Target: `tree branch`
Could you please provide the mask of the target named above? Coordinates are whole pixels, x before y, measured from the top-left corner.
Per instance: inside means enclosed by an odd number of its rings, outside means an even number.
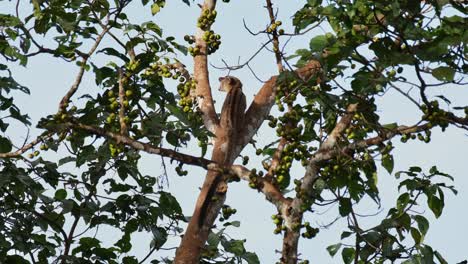
[[[197,98],[198,104],[202,113],[204,124],[205,126],[210,132],[215,133],[219,121],[215,110],[211,92],[211,87],[209,82],[208,61],[207,57],[208,51],[207,44],[203,37],[205,31],[198,27],[195,37],[195,46],[200,50],[194,57],[194,78],[196,82],[196,89],[195,93]],[[216,1],[214,0],[205,0],[201,10],[201,18],[206,10],[210,12],[215,9]]]
[[[13,152],[4,153],[0,153],[0,158],[8,158],[17,157],[29,150],[33,148],[36,145],[42,142],[46,139],[52,136],[55,133],[50,132],[46,132],[39,136],[34,140],[27,144],[26,144],[17,150]]]
[[[256,181],[257,190],[265,195],[265,198],[277,207],[278,211],[279,210],[284,207],[285,204],[289,204],[289,199],[285,198],[281,191],[274,185],[269,181],[261,177],[257,177],[257,183]],[[230,167],[230,173],[236,176],[245,181],[250,182],[251,180],[250,175],[251,177],[251,171],[242,166],[238,165],[234,165]]]
[[[297,253],[300,234],[300,228],[296,227],[302,223],[303,212],[302,207],[305,202],[304,197],[300,195],[294,198],[289,208],[284,212],[282,212],[282,216],[285,221],[285,224],[287,228],[284,236],[283,243],[282,257],[281,259],[283,263],[295,263],[297,260]],[[333,149],[336,145],[343,132],[350,124],[357,108],[357,104],[350,104],[347,108],[346,114],[341,119],[329,135],[326,141],[320,147],[319,151],[327,151]],[[307,194],[306,197],[310,197],[313,190],[313,185],[318,176],[319,169],[316,162],[313,157],[307,166],[305,175],[302,180],[301,189],[301,193]]]
[[[81,62],[80,63],[80,69],[76,77],[75,82],[74,82],[69,90],[60,102],[58,112],[63,112],[65,111],[72,96],[74,95],[78,88],[81,83],[85,70],[87,62],[90,57],[95,51],[104,37],[107,32],[109,31],[110,27],[108,26],[103,29],[103,30],[98,36],[95,41],[95,42],[87,54],[83,58]]]
[[[96,127],[91,126],[79,123],[70,122],[66,122],[61,124],[56,128],[61,129],[71,128],[86,131],[92,134],[114,140],[119,143],[126,145],[136,150],[144,151],[145,152],[162,156],[166,157],[188,164],[202,167],[207,168],[209,164],[213,163],[213,161],[200,157],[197,157],[185,154],[169,149],[159,147],[146,143],[134,140],[127,136],[111,132],[102,128]]]
[[[239,136],[239,141],[237,147],[239,148],[239,152],[244,146],[248,144],[261,125],[268,115],[275,101],[276,85],[278,76],[273,76],[266,82],[264,84],[254,98],[245,115],[244,128]],[[312,76],[319,73],[321,69],[321,65],[318,61],[312,60],[305,66],[295,71],[296,73],[301,79],[306,80]]]

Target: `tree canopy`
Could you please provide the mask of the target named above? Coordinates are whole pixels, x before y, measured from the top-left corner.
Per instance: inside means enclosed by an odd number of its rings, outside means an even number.
[[[417,159],[406,169],[397,172],[395,162],[405,144],[430,143],[433,136],[442,137],[448,129],[468,131],[466,27],[467,4],[456,0],[397,1],[341,0],[308,0],[292,13],[284,14],[280,4],[271,1],[242,4],[244,9],[254,5],[264,6],[264,17],[255,17],[255,27],[245,21],[227,28],[215,26],[230,12],[230,0],[179,1],[198,17],[189,24],[178,14],[170,14],[183,32],[169,32],[157,20],[165,11],[166,0],[93,0],[34,0],[25,3],[18,0],[3,4],[0,18],[0,262],[15,263],[260,263],[258,245],[247,247],[245,239],[230,235],[251,217],[231,218],[238,211],[225,202],[233,182],[240,182],[244,192],[258,193],[252,204],[268,204],[277,211],[271,218],[271,230],[283,246],[276,258],[279,263],[317,263],[298,247],[301,240],[316,239],[329,228],[314,221],[323,210],[336,210],[336,219],[329,219],[329,226],[342,219],[346,228],[336,235],[336,244],[306,249],[312,252],[324,249],[336,260],[345,263],[447,263],[445,255],[425,241],[432,216],[438,218],[444,213],[445,195],[458,194],[452,182],[457,175],[450,175],[434,161],[430,167],[422,167]],[[216,96],[217,77],[235,75],[243,71],[255,82],[242,79],[248,105],[239,131],[233,139],[219,120],[223,98]],[[67,86],[45,87],[24,84],[15,74],[38,60],[47,72],[47,61],[59,61],[68,71],[54,74],[68,80]],[[390,208],[382,206],[381,174],[393,174],[398,195]],[[179,175],[185,183],[189,177],[201,177],[206,173],[204,185],[190,193],[177,196],[171,183]],[[42,112],[35,93],[59,97],[54,114]],[[36,101],[38,110],[28,114],[19,100],[32,92],[29,101]],[[228,39],[233,30],[244,31],[259,42]],[[231,54],[223,45],[249,45],[248,54]],[[388,114],[404,105],[411,106],[405,116]],[[193,212],[182,209],[181,199],[193,200]],[[40,81],[41,74],[30,70],[28,79]],[[261,68],[263,63],[271,63],[273,71],[266,73]],[[302,38],[301,47],[292,49],[289,43]],[[258,61],[260,54],[268,54],[270,62]],[[235,65],[221,57],[239,58]],[[362,212],[363,203],[376,209]],[[447,89],[460,89],[461,98]],[[150,170],[142,165],[146,159],[153,166]],[[390,100],[392,109],[382,106]],[[388,99],[399,94],[398,100]]]

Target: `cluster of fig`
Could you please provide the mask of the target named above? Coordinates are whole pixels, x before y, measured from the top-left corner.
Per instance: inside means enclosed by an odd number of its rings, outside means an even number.
[[[202,14],[198,19],[197,23],[197,27],[205,31],[209,29],[214,22],[217,15],[217,11],[215,10],[214,10],[207,9],[203,10]]]
[[[376,126],[371,125],[378,121],[379,117],[374,114],[375,109],[372,105],[371,108],[367,108],[366,111],[353,113],[352,122],[344,131],[348,140],[360,140],[365,139],[366,135],[374,131]]]
[[[309,191],[302,189],[302,183],[300,180],[296,179],[294,181],[296,197],[301,199],[300,210],[302,212],[306,212],[307,210],[311,210],[314,201],[312,196],[311,198],[312,192],[313,191]],[[318,189],[317,188],[314,184],[314,189]]]
[[[131,125],[138,116],[139,112],[138,110],[132,110],[132,101],[140,92],[129,85],[125,81],[125,90],[123,96],[123,100],[124,101],[120,102],[120,97],[118,87],[114,87],[109,89],[105,91],[102,98],[103,104],[106,108],[106,115],[107,115],[105,120],[106,126],[105,128],[109,130],[114,132],[118,132],[121,128],[120,123],[119,108],[123,107],[125,113],[122,121],[129,127],[131,127]],[[124,146],[120,144],[113,144],[109,144],[109,149],[111,156],[115,157],[124,150]]]
[[[184,40],[190,44],[191,44],[195,43],[195,39],[193,35],[185,35],[184,38]]]
[[[221,40],[220,42],[221,36],[218,34],[214,34],[216,33],[212,30],[208,30],[210,31],[205,31],[202,38],[205,41],[207,45],[207,53],[210,54],[211,54],[217,51],[219,48],[221,44]]]
[[[305,238],[310,239],[314,237],[318,234],[319,230],[320,229],[311,227],[309,222],[305,222],[303,226],[303,229],[304,227],[306,231],[300,235]]]
[[[38,150],[34,150],[36,151],[33,151],[33,153],[28,154],[28,158],[30,159],[34,159],[32,158],[39,156],[40,152]]]
[[[253,188],[254,189],[260,188],[259,183],[259,178],[263,177],[263,172],[261,171],[257,173],[257,171],[255,168],[251,170],[249,176],[249,187]]]
[[[124,145],[120,144],[109,143],[109,150],[112,157],[116,157],[121,153],[124,151]]]
[[[194,103],[193,99],[190,92],[196,88],[196,83],[194,79],[193,78],[189,80],[184,80],[180,79],[179,81],[183,81],[177,85],[177,91],[181,98],[180,99],[178,103],[179,105],[185,113],[193,113]]]
[[[51,138],[50,137],[47,141],[42,143],[39,148],[41,151],[45,151],[49,150],[49,144],[51,144],[53,143],[53,139]],[[31,159],[32,159],[39,156],[40,152],[39,150],[34,150],[32,153],[28,154],[28,158]]]
[[[447,116],[448,114],[447,112],[441,109],[440,110],[439,104],[437,100],[435,100],[430,102],[430,108],[426,105],[422,105],[421,107],[424,114],[422,118],[424,120],[429,121],[428,125],[431,127],[435,125],[439,125],[441,127],[442,131],[446,131],[445,130],[448,126],[449,125]]]
[[[244,166],[248,164],[250,158],[248,157],[250,156],[243,156],[242,159],[242,165],[244,165]]]
[[[183,165],[181,162],[175,169],[176,173],[180,176],[184,176],[188,175],[188,171],[183,169]]]
[[[313,148],[307,148],[307,146],[299,143],[298,141],[292,141],[286,145],[281,153],[281,158],[279,163],[275,170],[276,180],[280,187],[285,188],[287,187],[287,183],[289,183],[290,176],[289,172],[294,160],[300,161],[303,166],[307,166],[307,162],[310,157],[310,152],[314,150]]]
[[[227,205],[223,205],[221,213],[222,213],[222,215],[219,220],[222,222],[223,221],[228,220],[231,216],[237,212],[237,210]]]
[[[400,140],[401,140],[402,143],[406,143],[407,141],[411,139],[414,140],[417,138],[417,139],[426,143],[429,143],[431,139],[431,131],[429,130],[425,130],[424,132],[425,136],[421,133],[414,134],[409,133],[407,134],[403,134]]]
[[[276,128],[277,136],[285,138],[288,142],[282,151],[280,161],[275,171],[276,180],[280,187],[286,188],[290,178],[289,171],[294,160],[299,161],[305,166],[310,155],[310,152],[316,148],[308,148],[306,145],[300,144],[301,137],[303,130],[303,126],[299,123],[304,115],[306,114],[298,104],[293,107],[290,107],[289,111],[279,118],[275,118],[271,116],[268,117],[270,127]]]
[[[336,175],[349,175],[353,174],[349,171],[353,169],[352,162],[354,160],[341,160],[335,159],[333,160],[332,160],[327,164],[323,166],[320,172],[320,176],[321,175],[323,179],[326,179]],[[387,154],[388,156],[389,150],[387,149],[391,149],[391,145],[390,144],[390,148],[385,149],[385,148],[381,150],[382,155],[383,154]],[[324,187],[314,186],[317,190]],[[346,162],[347,166],[343,166]]]
[[[282,116],[278,118],[271,116],[268,117],[269,122],[269,126],[276,129],[277,136],[286,139],[287,143],[282,152],[280,161],[278,165],[275,169],[276,182],[282,190],[288,186],[290,179],[289,171],[294,160],[299,161],[305,166],[313,148],[308,149],[306,145],[300,144],[303,130],[303,126],[300,122],[304,116],[308,115],[308,110],[297,104],[293,106],[296,99],[298,83],[298,80],[291,80],[290,82],[286,82],[279,85],[276,94],[275,101],[280,111],[284,111],[284,102],[288,107],[288,111]]]
[[[116,125],[117,127],[118,121],[118,115],[117,111],[121,104],[120,104],[119,100],[119,95],[116,87],[108,90],[104,93],[104,98],[106,101],[106,106],[108,109],[108,115],[106,118],[106,123],[109,125]],[[124,108],[126,113],[123,121],[127,124],[132,124],[133,119],[137,117],[138,113],[137,111],[130,111],[131,101],[134,97],[137,92],[134,92],[138,89],[134,89],[130,86],[126,86],[125,93],[123,97],[122,105]]]
[[[175,80],[181,78],[181,73],[169,65],[164,64],[160,61],[158,61],[158,62],[151,65],[150,68],[146,69],[144,73],[143,72],[143,77],[146,78],[154,76],[155,74],[162,77],[167,78],[171,78]]]
[[[197,46],[189,46],[188,48],[188,52],[189,52],[191,56],[195,56],[200,54],[200,48]],[[195,43],[195,37],[192,35],[185,35],[184,38],[185,42],[186,41],[191,45]]]
[[[275,21],[274,23],[270,24],[268,28],[266,30],[267,34],[268,33],[278,32],[279,35],[283,35],[284,33],[284,29],[279,29],[278,31],[278,29],[282,24],[282,22],[280,21]]]
[[[191,56],[195,56],[200,54],[200,48],[197,46],[193,46],[195,47],[190,46],[189,48],[188,46],[188,52],[189,52]]]
[[[274,214],[276,215],[272,215],[271,218],[276,226],[276,227],[273,232],[274,234],[278,234],[282,231],[286,229],[286,226],[283,225],[283,221],[284,223],[282,216],[279,214]]]
[[[275,97],[275,102],[277,106],[279,111],[282,112],[285,110],[283,103],[283,102],[287,104],[288,105],[292,105],[292,104],[296,99],[297,95],[295,91],[294,91],[298,84],[297,80],[293,80],[288,83],[290,84],[282,84],[278,85]]]
[[[302,133],[303,127],[300,123],[302,116],[306,114],[302,111],[302,107],[300,105],[296,105],[287,112],[282,116],[277,119],[271,119],[269,123],[271,122],[276,125],[276,132],[277,136],[282,137],[292,142],[300,139]]]
[[[193,113],[194,105],[193,99],[190,92],[196,88],[196,81],[192,78],[186,79],[178,68],[171,65],[166,65],[159,61],[151,66],[151,68],[146,70],[145,73],[146,76],[153,76],[156,74],[164,78],[171,78],[180,82],[177,86],[177,91],[181,98],[178,103],[179,105],[185,113]]]

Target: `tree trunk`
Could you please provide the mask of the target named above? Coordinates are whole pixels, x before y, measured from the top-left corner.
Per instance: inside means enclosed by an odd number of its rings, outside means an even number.
[[[225,200],[225,196],[219,196],[216,200],[212,200],[212,197],[205,197],[205,194],[211,186],[207,186],[212,182],[213,178],[222,176],[218,172],[212,171],[208,171],[203,187],[198,197],[195,209],[192,218],[191,218],[186,231],[183,237],[180,245],[176,253],[174,263],[179,264],[184,264],[199,263],[200,256],[212,226]],[[205,198],[207,199],[207,205],[205,217],[202,226],[199,226],[201,209]]]
[[[283,264],[293,264],[297,263],[298,257],[297,253],[298,251],[298,244],[299,240],[300,232],[295,230],[287,229],[284,236],[283,240],[283,244],[281,262]]]
[[[227,183],[225,178],[220,171],[208,171],[204,182],[196,203],[194,211],[180,245],[176,252],[174,263],[179,264],[199,263],[201,252],[205,244],[211,229],[224,203],[227,189]],[[229,140],[233,140],[234,145],[236,141],[228,138],[228,133],[224,129],[219,127],[216,132],[216,139],[213,150],[212,161],[228,166],[232,164],[238,153],[227,153],[220,147]],[[225,156],[230,156],[226,163]],[[217,192],[218,189],[222,189],[224,192]],[[209,192],[214,187],[215,192]],[[234,149],[230,152],[236,152]]]

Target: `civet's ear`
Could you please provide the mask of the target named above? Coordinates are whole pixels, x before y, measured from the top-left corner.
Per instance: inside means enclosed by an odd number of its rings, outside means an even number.
[[[229,81],[230,85],[234,85],[235,83],[235,79],[228,76],[227,78],[229,78]]]
[[[226,77],[219,77],[219,81],[222,82],[225,78]]]

